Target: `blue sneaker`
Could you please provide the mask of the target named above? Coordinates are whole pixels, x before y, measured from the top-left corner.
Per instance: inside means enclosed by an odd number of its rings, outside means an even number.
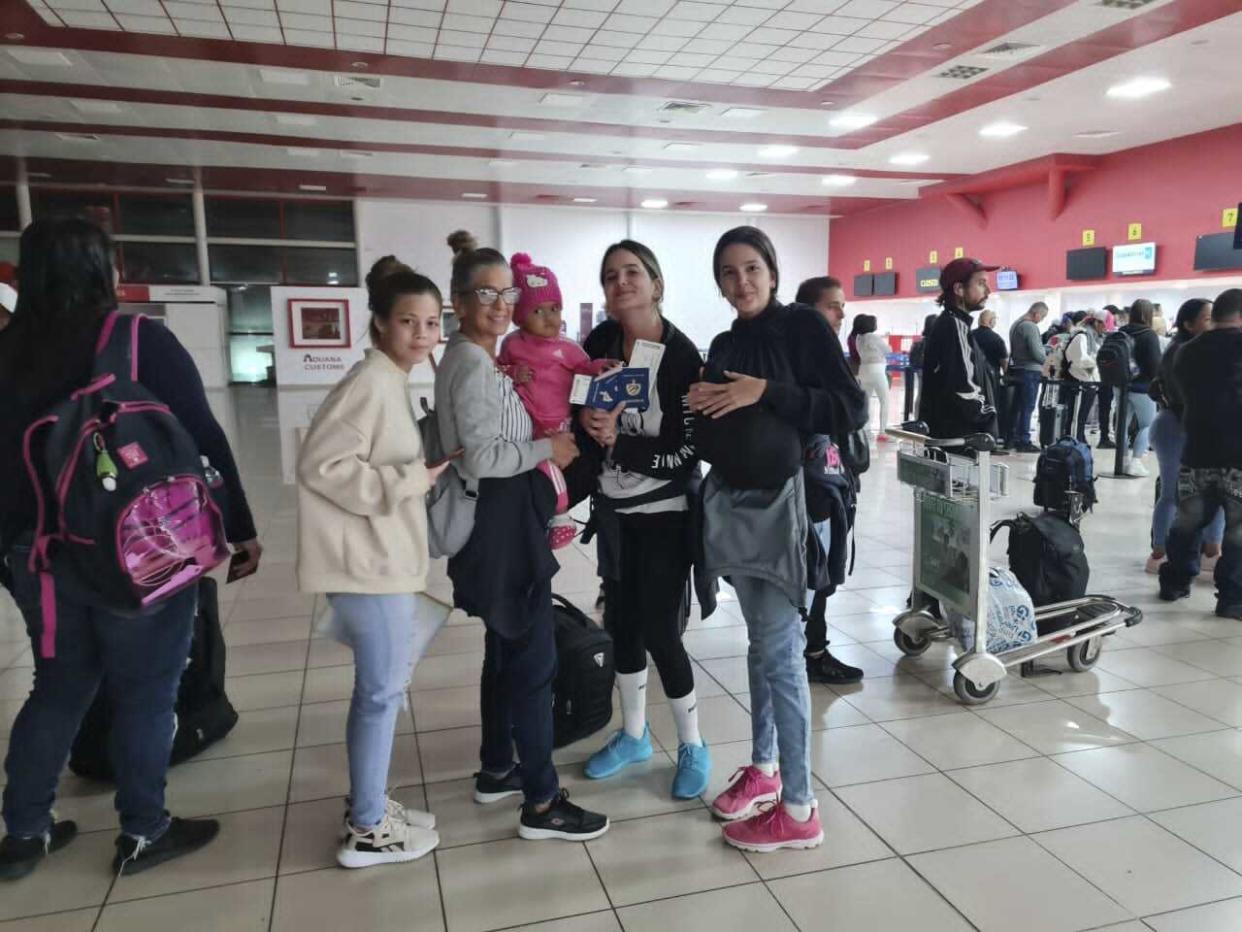
[[[643,736],[639,740],[629,736],[622,728],[613,735],[605,746],[588,760],[584,768],[585,776],[590,779],[603,779],[613,776],[629,764],[642,762],[651,758],[653,751],[648,728],[645,726]]]
[[[677,799],[692,799],[700,796],[707,790],[711,769],[711,756],[706,744],[695,745],[680,743],[678,749],[677,771],[672,786],[672,796]]]

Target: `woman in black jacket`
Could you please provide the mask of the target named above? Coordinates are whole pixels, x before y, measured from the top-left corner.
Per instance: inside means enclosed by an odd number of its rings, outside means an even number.
[[[694,344],[660,313],[665,283],[656,255],[641,243],[625,240],[606,249],[599,274],[610,317],[591,332],[584,346],[590,358],[650,362],[649,407],[644,412],[619,406],[611,412],[583,407],[579,422],[602,451],[603,465],[593,497],[594,520],[600,543],[599,570],[604,579],[604,625],[613,637],[623,727],[585,765],[587,778],[608,778],[630,764],[651,758],[653,751],[646,722],[647,654],[654,660],[677,727],[679,746],[672,796],[681,799],[696,798],[706,791],[711,769],[710,754],[700,734],[692,665],[681,639],[692,558],[688,485],[698,472],[687,392],[699,376],[702,360]]]
[[[1153,303],[1145,299],[1138,299],[1130,309],[1130,322],[1121,328],[1121,332],[1129,334],[1133,340],[1133,359],[1139,373],[1128,385],[1128,401],[1131,418],[1135,421],[1137,430],[1124,465],[1126,475],[1141,478],[1147,477],[1149,472],[1142,461],[1150,446],[1150,429],[1157,414],[1156,403],[1149,395],[1150,383],[1157,377],[1162,354],[1159,338],[1151,326],[1154,309]],[[1118,442],[1125,442],[1128,435],[1128,425],[1118,427]]]

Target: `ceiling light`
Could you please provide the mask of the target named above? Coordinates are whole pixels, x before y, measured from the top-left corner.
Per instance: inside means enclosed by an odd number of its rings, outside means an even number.
[[[662,209],[667,208],[669,203],[666,199],[654,198],[646,199],[641,202],[641,207],[647,209]]]
[[[622,169],[624,173],[638,175],[646,175],[654,173],[654,168],[640,166],[627,166]]]
[[[836,101],[828,100],[821,100],[820,103],[821,106],[835,106]]]
[[[728,181],[736,179],[739,175],[739,171],[732,169],[713,169],[706,172],[706,179],[713,181]]]
[[[545,138],[545,134],[521,131],[510,132],[509,138],[516,141],[539,141]]]
[[[750,202],[740,205],[740,211],[744,213],[758,213],[766,211],[768,205],[757,202]]]
[[[73,67],[73,62],[61,52],[52,50],[37,48],[12,48],[7,50],[11,57],[22,64],[61,67]]]
[[[890,164],[901,166],[911,166],[921,164],[929,160],[930,156],[924,153],[910,152],[908,153],[901,153],[892,157],[888,160]]]
[[[840,174],[833,174],[822,177],[821,184],[832,187],[846,187],[855,184],[857,180],[855,176]]]
[[[784,144],[777,144],[764,147],[759,150],[760,157],[769,158],[784,158],[791,157],[799,151],[798,147]]]
[[[95,114],[115,114],[120,113],[122,109],[119,103],[114,101],[85,99],[70,101],[71,105],[80,112]]]
[[[194,179],[190,178],[167,177],[164,182],[171,184],[184,185],[194,185]]]
[[[369,159],[374,157],[374,153],[369,151],[355,150],[340,150],[340,157],[350,159]]]
[[[696,144],[690,143],[679,142],[668,144],[664,147],[665,151],[674,152],[688,152],[697,150],[700,147]]]
[[[598,198],[588,197],[573,197],[573,203],[582,204],[592,204],[597,203]]]
[[[358,70],[366,70],[369,66],[367,62],[359,60],[351,63],[351,68]]]
[[[830,120],[830,126],[840,129],[850,130],[859,129],[874,124],[878,118],[872,114],[862,113],[847,113],[838,114]]]
[[[291,126],[311,126],[316,124],[316,117],[306,114],[296,114],[280,113],[275,116],[277,123],[282,125]]]
[[[289,155],[295,157],[316,157],[320,154],[321,150],[313,148],[307,148],[287,147],[285,151]]]
[[[1107,90],[1107,96],[1122,99],[1138,99],[1169,89],[1172,85],[1167,79],[1156,77],[1137,77],[1125,82],[1114,85]]]
[[[298,186],[299,190],[306,192],[326,192],[328,188],[324,185],[306,184],[299,184]]]
[[[568,86],[573,87],[581,87],[585,86],[585,82],[579,79],[575,79],[568,82]]]
[[[59,139],[70,142],[77,142],[94,143],[99,141],[100,137],[95,134],[70,132],[56,133]]]
[[[982,127],[979,131],[979,136],[990,138],[1008,138],[1019,134],[1027,130],[1026,126],[1002,120]]]
[[[753,108],[735,107],[724,110],[721,115],[723,118],[740,120],[753,119],[763,114],[764,110]]]
[[[546,106],[562,108],[577,107],[585,105],[588,101],[588,98],[581,95],[548,92],[540,99],[540,103]]]
[[[461,194],[461,198],[477,200],[487,199],[488,195],[484,193],[472,192],[466,192]]]
[[[933,49],[939,51],[946,51],[952,49],[952,44],[945,42],[933,44]]]
[[[263,82],[271,84],[304,86],[310,84],[310,76],[305,72],[285,69],[259,68],[259,77]]]
[[[494,159],[489,161],[489,165],[492,167],[509,167],[517,164],[516,160],[502,159]]]
[[[1076,138],[1089,139],[1096,139],[1112,137],[1120,134],[1120,131],[1114,130],[1091,130],[1077,133],[1074,134]]]
[[[24,34],[16,32],[12,32],[5,35],[5,39],[8,41],[21,41],[25,38]]]

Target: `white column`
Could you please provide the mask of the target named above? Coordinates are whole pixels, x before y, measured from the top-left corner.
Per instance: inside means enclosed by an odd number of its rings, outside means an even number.
[[[192,193],[192,204],[196,249],[200,283],[204,285],[210,285],[210,272],[205,211],[205,199],[201,181],[197,181]]]
[[[19,228],[23,230],[33,221],[29,183],[26,178],[24,164],[19,170],[19,175],[16,187],[16,195],[19,224]]]

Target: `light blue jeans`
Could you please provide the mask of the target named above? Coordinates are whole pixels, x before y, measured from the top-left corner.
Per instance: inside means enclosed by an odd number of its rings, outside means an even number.
[[[1137,431],[1131,452],[1133,457],[1142,457],[1148,452],[1150,445],[1150,429],[1155,419],[1157,412],[1156,402],[1145,392],[1129,391],[1128,396],[1130,416],[1136,420]],[[1128,433],[1128,424],[1123,428],[1118,428],[1118,441],[1124,441]]]
[[[327,596],[337,619],[337,629],[354,652],[355,679],[347,723],[346,739],[350,773],[351,800],[350,821],[356,827],[364,829],[378,825],[384,819],[389,771],[396,722],[414,666],[424,654],[446,616],[420,618],[415,594],[335,594]]]
[[[756,764],[779,762],[784,801],[798,806],[813,803],[810,760],[811,704],[804,653],[806,642],[802,620],[798,609],[778,587],[760,578],[733,576],[730,581],[735,589],[749,632],[748,666],[751,702],[752,734],[752,762]]]
[[[1152,548],[1165,552],[1168,533],[1176,516],[1178,499],[1178,477],[1186,439],[1184,430],[1176,415],[1164,408],[1158,412],[1151,428],[1150,441],[1158,459],[1160,482],[1160,493],[1154,509],[1152,527]],[[1220,508],[1204,534],[1204,543],[1220,546],[1224,535],[1225,512]]]

